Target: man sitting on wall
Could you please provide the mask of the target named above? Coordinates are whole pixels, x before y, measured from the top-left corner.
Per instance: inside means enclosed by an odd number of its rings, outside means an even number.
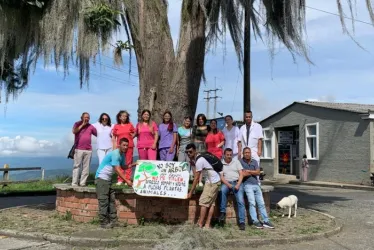
[[[198,224],[201,229],[204,225],[204,221],[207,211],[208,215],[205,224],[205,228],[210,228],[210,224],[214,211],[215,203],[218,193],[221,182],[221,176],[213,167],[204,156],[197,153],[195,144],[191,143],[186,146],[186,152],[191,161],[191,164],[194,164],[196,171],[194,175],[194,179],[191,190],[189,191],[188,198],[192,198],[191,197],[199,181],[202,170],[206,171],[206,181],[204,187],[203,192],[200,197],[199,201],[200,209],[200,215]],[[221,160],[214,156],[211,157],[215,157],[217,161],[221,164]]]
[[[224,152],[224,159],[222,160],[223,166],[223,171],[221,174],[221,179],[223,183],[221,187],[221,192],[220,215],[219,220],[221,223],[224,222],[226,216],[227,198],[230,191],[234,193],[237,203],[238,208],[239,226],[239,230],[245,230],[245,214],[244,195],[243,186],[241,185],[243,177],[242,166],[239,161],[233,158],[233,150],[230,148],[226,148]]]
[[[274,228],[273,224],[270,221],[267,214],[261,188],[258,182],[257,176],[261,173],[257,161],[252,158],[251,153],[251,149],[247,146],[243,151],[243,158],[241,159],[241,163],[243,167],[243,171],[244,179],[243,178],[244,191],[247,195],[249,206],[249,213],[252,220],[254,226],[259,229],[266,228]],[[258,220],[258,216],[256,210],[256,203],[257,205],[263,221],[263,224]]]
[[[128,148],[129,142],[127,138],[122,138],[119,143],[119,148],[108,153],[104,158],[98,168],[95,176],[96,190],[97,196],[99,203],[99,217],[100,223],[102,228],[111,228],[119,225],[117,217],[117,214],[115,202],[115,191],[111,188],[112,182],[112,176],[115,171],[129,186],[133,186],[131,180],[127,179],[125,175],[121,170],[121,168],[126,169],[132,167],[136,165],[136,163],[131,164],[131,166],[125,166],[125,155]]]

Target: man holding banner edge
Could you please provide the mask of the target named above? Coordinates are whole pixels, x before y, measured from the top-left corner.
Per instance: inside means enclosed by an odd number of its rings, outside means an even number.
[[[121,168],[124,169],[130,168],[136,166],[136,163],[133,163],[129,166],[125,166],[125,155],[128,148],[129,142],[127,138],[122,138],[119,143],[119,148],[108,153],[104,158],[97,170],[95,177],[96,191],[99,204],[99,217],[100,223],[102,228],[111,228],[117,226],[119,226],[115,202],[115,191],[111,188],[112,180],[112,176],[115,172],[129,185],[127,186],[132,186],[132,181],[126,178],[125,174],[121,170]]]

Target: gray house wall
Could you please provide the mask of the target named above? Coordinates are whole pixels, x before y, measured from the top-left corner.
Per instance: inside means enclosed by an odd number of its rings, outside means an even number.
[[[319,160],[309,160],[309,179],[319,181],[350,183],[361,183],[362,179],[369,179],[369,175],[360,170],[369,170],[370,160],[370,132],[368,120],[362,120],[358,113],[330,109],[301,104],[296,103],[277,114],[261,122],[262,128],[273,127],[273,128],[298,125],[300,134],[299,141],[299,155],[302,156],[306,152],[305,125],[306,124],[319,122]],[[276,176],[278,172],[274,173],[274,163],[278,158],[276,144],[275,149],[275,156],[274,160],[261,160],[261,165],[269,176]]]

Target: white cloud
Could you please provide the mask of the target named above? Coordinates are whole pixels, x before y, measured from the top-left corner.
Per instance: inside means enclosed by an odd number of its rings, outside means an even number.
[[[317,98],[309,98],[305,100],[307,101],[322,102],[336,102],[336,97],[333,95],[324,95],[326,96],[321,96]]]
[[[20,135],[13,138],[7,137],[0,137],[0,156],[11,155],[21,156],[22,155],[35,156],[39,156],[54,155],[60,151],[63,147],[63,143],[58,143],[45,140],[39,140],[33,137],[27,136],[20,136]]]

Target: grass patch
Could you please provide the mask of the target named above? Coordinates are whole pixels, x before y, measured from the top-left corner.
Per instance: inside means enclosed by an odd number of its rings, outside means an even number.
[[[106,230],[99,228],[97,217],[87,223],[76,222],[71,218],[71,214],[67,213],[59,215],[54,209],[52,204],[46,204],[44,205],[34,205],[23,207],[19,207],[0,211],[0,229],[20,230],[24,232],[29,232],[52,233],[67,236],[73,235],[77,237],[85,237],[109,239],[118,239],[122,238],[158,240],[162,239],[167,240],[152,248],[157,250],[170,249],[220,249],[222,244],[225,240],[241,240],[270,238],[282,238],[319,233],[332,229],[334,226],[330,219],[322,215],[300,208],[301,219],[290,220],[285,218],[275,225],[275,229],[256,229],[246,224],[246,231],[240,231],[236,224],[226,224],[222,227],[218,227],[210,230],[200,229],[195,225],[185,224],[169,225],[145,222],[140,225],[128,225],[125,221],[122,227]]]
[[[320,226],[314,226],[316,227],[304,228],[299,230],[299,233],[302,234],[311,234],[320,232],[324,229]]]
[[[24,183],[20,183],[8,184],[1,189],[0,190],[0,194],[15,193],[27,192],[44,191],[53,191],[55,190],[53,186],[54,182],[50,180],[45,180],[47,181],[40,181]]]
[[[248,231],[248,235],[251,236],[263,236],[267,235],[267,231],[266,231],[262,229],[249,228]]]

